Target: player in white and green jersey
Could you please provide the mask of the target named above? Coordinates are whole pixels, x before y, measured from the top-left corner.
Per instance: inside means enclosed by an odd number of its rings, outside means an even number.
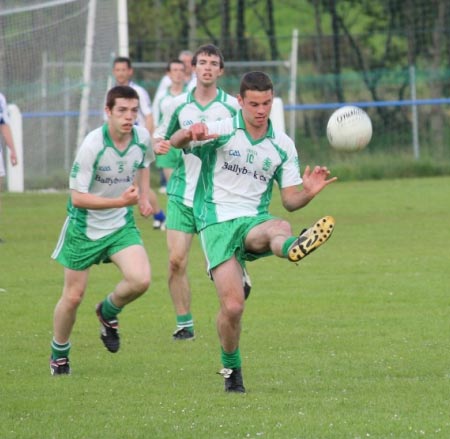
[[[173,335],[174,340],[188,340],[194,338],[194,327],[191,309],[191,293],[187,273],[188,257],[193,237],[198,232],[193,211],[194,198],[201,162],[195,155],[182,153],[179,158],[177,165],[172,174],[167,187],[168,200],[167,217],[167,241],[169,253],[169,288],[176,315],[177,328]],[[174,132],[180,128],[188,127],[197,122],[212,122],[228,118],[236,114],[239,108],[238,100],[217,87],[217,80],[223,74],[224,62],[222,54],[216,46],[208,44],[200,47],[195,53],[192,61],[197,79],[197,85],[190,93],[179,96],[173,100],[171,107],[162,124],[156,131],[155,138],[160,139],[157,144],[166,147],[165,153],[169,150],[170,144],[167,140]]]
[[[316,166],[312,172],[308,166],[301,178],[298,157],[294,143],[285,133],[274,131],[269,117],[273,100],[273,85],[269,77],[261,72],[249,72],[242,79],[238,99],[242,110],[234,118],[209,124],[199,123],[178,131],[170,139],[172,145],[182,148],[190,145],[190,152],[201,159],[202,165],[195,198],[194,210],[204,253],[218,293],[220,304],[217,327],[222,350],[222,374],[225,379],[225,390],[229,392],[245,392],[242,375],[239,345],[242,315],[244,310],[244,298],[241,274],[246,262],[271,254],[297,262],[324,243],[331,235],[335,220],[329,216],[319,219],[311,228],[294,237],[290,225],[287,221],[270,216],[269,209],[274,183],[279,186],[283,206],[289,211],[294,211],[303,207],[336,178],[329,178],[330,172],[326,167]]]
[[[96,306],[96,311],[101,327],[101,338],[106,348],[111,352],[117,352],[120,346],[117,315],[126,305],[144,293],[150,284],[150,264],[133,216],[133,206],[138,204],[141,215],[148,217],[153,212],[149,199],[149,167],[154,158],[149,133],[145,128],[134,126],[139,106],[139,96],[133,88],[128,86],[115,86],[108,92],[106,106],[108,120],[106,124],[88,134],[78,150],[71,172],[69,184],[71,192],[68,204],[68,215],[52,257],[64,266],[64,286],[62,295],[56,306],[54,314],[54,334],[51,346],[50,368],[52,375],[70,374],[69,356],[70,346],[69,338],[75,322],[77,310],[86,290],[90,267],[101,262],[113,262],[121,271],[123,278],[106,298]]]
[[[147,91],[142,87],[131,80],[134,72],[130,58],[121,56],[114,58],[112,73],[115,80],[115,85],[125,85],[134,88],[139,97],[139,107],[135,125],[146,127],[149,132],[151,136],[154,131],[154,120],[152,112],[152,106],[150,97]],[[157,196],[154,190],[151,187],[149,193],[151,203],[154,209],[153,220],[153,228],[163,231],[165,230],[165,223],[166,217],[164,211],[160,208]]]
[[[219,136],[212,145],[195,147],[192,152],[208,164],[201,168],[200,183],[197,187],[196,200],[194,209],[197,219],[197,225],[200,231],[210,225],[242,217],[252,217],[269,213],[269,207],[272,195],[272,188],[275,181],[279,187],[299,186],[302,182],[299,172],[299,164],[297,152],[294,143],[284,132],[275,132],[269,119],[267,131],[264,137],[254,140],[249,136],[242,113],[240,111],[234,118],[225,120],[208,125],[209,130]]]
[[[187,87],[184,81],[185,77],[185,66],[182,60],[177,59],[173,59],[168,62],[166,69],[166,73],[170,80],[170,84],[163,92],[156,96],[153,105],[153,114],[156,127],[162,125],[165,113],[166,114],[170,111],[172,103],[176,97],[182,95],[187,92]],[[171,175],[178,162],[179,157],[182,152],[175,148],[171,148],[167,154],[158,154],[156,158],[156,166],[163,172],[166,183],[170,180]]]
[[[237,99],[226,93],[221,89],[217,87],[215,98],[205,105],[201,105],[196,99],[195,94],[195,90],[185,96],[181,96],[173,101],[171,113],[171,116],[166,125],[162,127],[161,131],[165,130],[164,138],[168,138],[179,129],[200,122],[206,123],[226,119],[236,114],[239,109]],[[189,154],[182,154],[177,166],[173,172],[167,193],[174,199],[189,207],[193,206],[195,192],[200,169],[201,162],[197,159]],[[195,231],[195,223],[192,223],[193,231]],[[170,218],[167,223],[170,224]]]

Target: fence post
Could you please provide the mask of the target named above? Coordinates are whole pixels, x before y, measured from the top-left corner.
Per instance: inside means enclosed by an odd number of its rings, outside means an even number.
[[[409,70],[409,74],[411,95],[411,99],[413,103],[411,107],[412,111],[412,129],[413,147],[413,151],[414,157],[417,161],[420,157],[420,150],[418,130],[418,118],[417,105],[415,104],[416,98],[416,88],[415,69],[415,65],[410,65]]]
[[[292,44],[290,62],[290,77],[289,100],[289,105],[293,108],[296,104],[296,85],[297,77],[298,39],[298,29],[294,29],[292,36]],[[293,109],[290,112],[290,118],[289,135],[295,143],[296,121],[296,111]]]

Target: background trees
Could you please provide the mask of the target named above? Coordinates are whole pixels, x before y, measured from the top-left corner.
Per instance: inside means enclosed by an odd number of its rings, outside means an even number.
[[[417,98],[442,98],[449,92],[450,32],[450,5],[445,0],[287,0],[280,2],[269,0],[154,0],[142,7],[140,2],[130,2],[130,48],[133,59],[145,61],[161,61],[177,55],[180,50],[188,47],[192,49],[205,42],[212,42],[222,48],[227,61],[289,60],[292,30],[296,28],[299,32],[298,57],[297,102],[328,102],[402,100],[411,98],[411,86],[416,88]],[[441,105],[421,109],[423,124],[429,138],[444,143],[446,113]],[[401,107],[379,107],[374,110],[382,123],[386,126],[407,128],[411,122],[410,112]],[[281,68],[268,70],[275,79],[278,94],[286,97],[289,83],[288,72]],[[328,113],[317,112],[312,116],[304,115],[306,132],[313,132],[312,127],[323,122]],[[234,72],[227,69],[226,80],[232,81]],[[414,85],[411,76],[412,72],[416,75]],[[234,84],[226,84],[232,91]]]

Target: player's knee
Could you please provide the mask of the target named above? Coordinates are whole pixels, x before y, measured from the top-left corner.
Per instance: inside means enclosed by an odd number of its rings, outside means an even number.
[[[146,274],[147,273],[136,273],[132,275],[129,275],[126,279],[128,285],[128,289],[133,296],[136,297],[141,295],[146,292],[150,285],[151,281],[150,273]]]
[[[187,264],[187,258],[182,256],[176,255],[171,255],[169,258],[169,271],[172,273],[181,273],[185,272]]]
[[[245,306],[244,301],[236,298],[229,298],[222,303],[222,310],[227,317],[231,320],[236,320],[236,321],[240,320],[244,311]]]
[[[133,286],[134,286],[133,290],[138,294],[140,295],[146,292],[148,289],[150,285],[151,281],[150,282],[150,277],[142,277],[144,278],[136,279]]]
[[[274,225],[274,227],[286,234],[291,234],[291,227],[290,223],[285,220],[281,220],[281,218],[279,221],[278,219]]]
[[[62,300],[66,303],[64,304],[71,309],[77,309],[78,307],[81,303],[83,299],[84,293],[84,291],[75,290],[71,290],[71,291],[64,292]]]

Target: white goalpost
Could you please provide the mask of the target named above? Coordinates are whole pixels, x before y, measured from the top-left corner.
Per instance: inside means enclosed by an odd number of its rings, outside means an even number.
[[[97,3],[96,0],[90,0],[89,4],[86,33],[86,39],[83,69],[83,74],[82,95],[80,103],[80,113],[78,125],[77,147],[79,147],[88,130],[88,120],[89,102],[91,86],[91,75],[92,67],[93,47],[95,35],[95,25],[96,7]]]
[[[18,166],[7,168],[7,190],[20,191],[27,189],[51,188],[55,182],[60,185],[65,182],[75,153],[86,133],[102,123],[105,93],[111,81],[111,59],[113,55],[129,56],[127,0],[15,0],[10,7],[0,9],[0,89],[11,106],[11,116],[15,120],[13,130],[16,146],[20,149]],[[294,33],[291,58],[287,60],[263,61],[243,61],[227,62],[227,70],[239,72],[245,69],[258,67],[275,69],[282,67],[291,73],[290,90],[289,96],[284,96],[290,106],[295,105],[296,51],[296,33]],[[275,125],[282,130],[295,131],[295,118],[287,118],[283,101],[277,97],[274,102],[272,116]],[[165,62],[151,63],[133,62],[134,70],[147,69],[146,78],[158,77],[164,73]]]
[[[51,188],[54,182],[65,182],[79,141],[87,132],[102,123],[105,90],[111,67],[111,53],[117,53],[119,44],[118,38],[119,4],[124,0],[16,0],[0,10],[0,90],[5,96],[10,106],[11,116],[14,121],[13,134],[17,148],[24,144],[19,154],[17,166],[7,168],[7,190],[20,191],[29,188]]]

